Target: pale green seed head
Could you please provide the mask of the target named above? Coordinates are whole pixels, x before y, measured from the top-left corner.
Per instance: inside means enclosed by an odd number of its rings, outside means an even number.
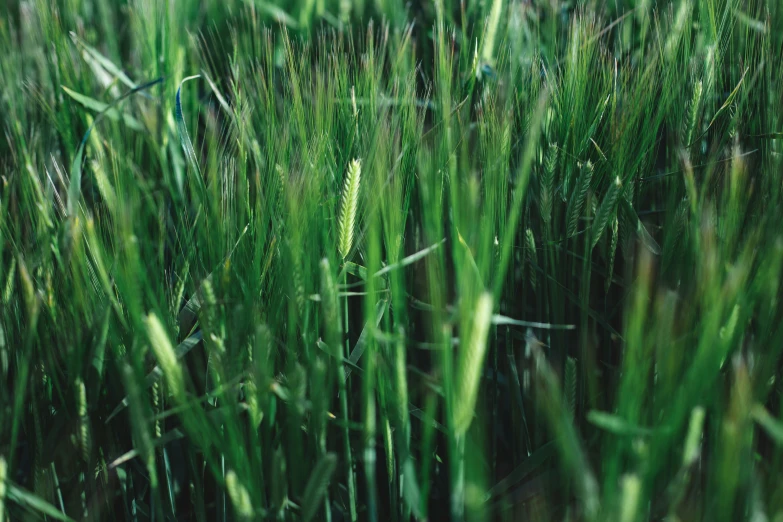
[[[361,176],[361,160],[355,159],[350,164],[347,170],[344,183],[341,200],[341,205],[338,226],[338,251],[343,259],[347,258],[353,246],[354,230],[358,207],[358,200]]]
[[[177,359],[176,354],[164,326],[155,314],[151,313],[145,319],[145,324],[149,341],[152,349],[159,363],[165,377],[170,390],[178,402],[185,403],[185,391],[184,378],[182,370]]]
[[[249,493],[243,484],[239,480],[235,472],[231,470],[226,473],[226,488],[228,492],[236,513],[241,520],[250,520],[253,516],[253,508]]]

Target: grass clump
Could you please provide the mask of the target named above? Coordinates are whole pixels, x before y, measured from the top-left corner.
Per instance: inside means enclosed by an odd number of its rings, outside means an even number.
[[[782,196],[783,10],[774,0],[677,0],[652,2],[464,1],[341,0],[124,2],[28,0],[0,5],[0,390],[0,522],[23,520],[285,520],[368,521],[451,520],[692,521],[777,520],[783,517],[783,435]]]

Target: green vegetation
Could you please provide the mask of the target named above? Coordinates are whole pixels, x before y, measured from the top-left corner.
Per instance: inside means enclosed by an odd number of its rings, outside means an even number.
[[[289,1],[11,0],[0,5],[0,480],[0,520],[245,521],[569,520],[590,522],[783,520],[783,315],[778,300],[783,294],[783,4],[777,0],[626,0],[617,2],[540,0],[293,0]]]

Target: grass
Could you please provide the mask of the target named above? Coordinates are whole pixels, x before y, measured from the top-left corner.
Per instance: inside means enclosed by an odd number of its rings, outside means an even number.
[[[772,0],[579,1],[271,1],[25,0],[0,5],[0,377],[0,520],[292,520],[361,521],[455,520],[684,521],[783,520],[783,400],[782,365],[783,173],[783,6]]]

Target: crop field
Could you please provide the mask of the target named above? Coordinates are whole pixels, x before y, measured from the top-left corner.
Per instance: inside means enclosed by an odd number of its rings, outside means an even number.
[[[0,522],[34,521],[619,522],[783,522],[783,2],[776,0],[8,0],[0,4]]]

